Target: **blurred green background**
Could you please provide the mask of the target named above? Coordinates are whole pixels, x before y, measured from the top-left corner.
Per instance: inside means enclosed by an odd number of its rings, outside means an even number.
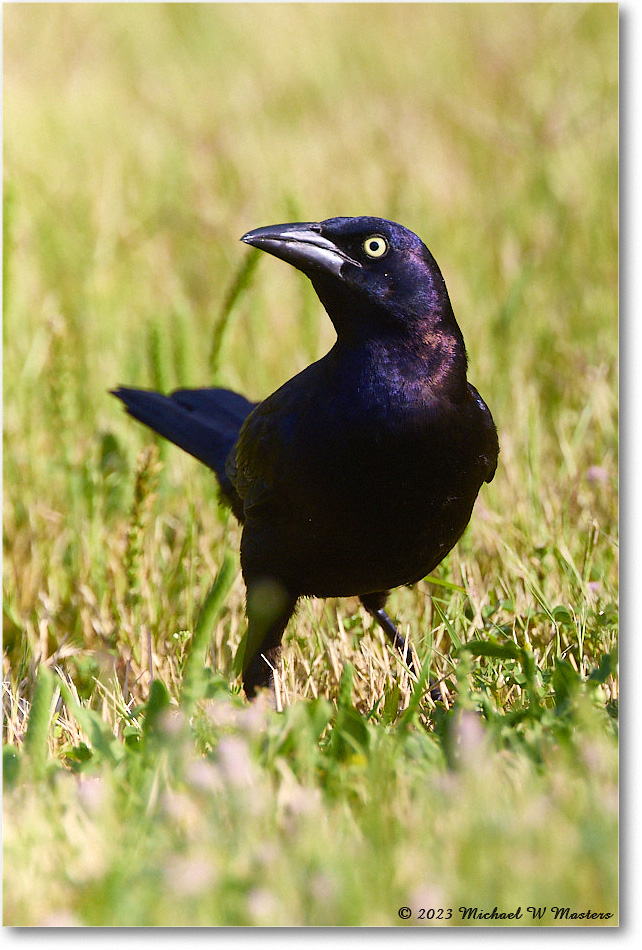
[[[571,478],[574,497],[587,487],[581,476],[594,465],[613,473],[617,343],[617,6],[606,4],[364,4],[191,4],[9,5],[4,23],[5,95],[5,279],[4,284],[6,484],[9,494],[19,484],[17,517],[35,501],[75,511],[77,484],[70,491],[69,470],[102,448],[104,431],[140,445],[143,431],[125,420],[106,389],[118,383],[172,387],[221,383],[259,399],[330,347],[334,333],[306,281],[291,269],[265,260],[222,334],[217,331],[227,296],[247,252],[237,240],[249,228],[290,220],[316,220],[333,215],[372,214],[398,220],[421,235],[442,268],[469,349],[471,377],[491,407],[500,429],[503,465],[487,496],[527,530],[548,536],[548,526],[532,508],[554,479]],[[170,464],[204,484],[212,479],[170,452]]]
[[[310,286],[298,272],[266,257],[252,271],[239,237],[252,227],[362,213],[394,219],[420,234],[442,269],[470,355],[470,377],[491,408],[500,432],[501,458],[495,481],[484,490],[464,539],[436,575],[465,589],[442,588],[442,614],[433,614],[427,585],[394,593],[391,605],[422,650],[433,627],[439,671],[454,677],[450,653],[457,638],[505,636],[533,654],[546,697],[523,732],[496,725],[529,691],[502,663],[481,659],[449,684],[509,743],[520,775],[519,808],[547,811],[550,840],[528,839],[506,816],[518,807],[484,775],[490,832],[475,824],[475,782],[468,777],[453,799],[441,791],[432,758],[426,766],[449,837],[437,856],[431,814],[423,810],[420,836],[410,808],[390,841],[383,824],[335,824],[331,808],[279,857],[284,887],[319,844],[312,833],[323,819],[343,843],[327,860],[347,903],[333,915],[323,894],[304,907],[281,896],[233,907],[222,883],[210,907],[202,894],[163,918],[164,887],[134,861],[144,893],[125,901],[133,886],[118,846],[123,813],[114,802],[90,832],[105,864],[99,872],[83,866],[64,886],[53,878],[69,856],[55,822],[81,801],[68,790],[44,802],[34,785],[22,820],[23,787],[9,799],[7,922],[39,923],[60,911],[84,922],[228,922],[392,922],[409,884],[429,866],[444,885],[439,899],[464,901],[504,899],[552,902],[547,888],[608,904],[616,895],[612,744],[597,765],[589,757],[610,731],[579,717],[567,731],[586,744],[531,782],[531,760],[546,761],[539,742],[562,740],[540,711],[569,699],[551,670],[571,668],[584,684],[599,667],[603,710],[618,702],[614,671],[617,582],[618,7],[611,4],[319,4],[9,4],[4,12],[4,441],[5,742],[21,748],[38,667],[59,668],[73,691],[122,739],[125,701],[147,702],[151,673],[178,696],[189,635],[216,570],[239,540],[234,523],[218,510],[211,474],[177,450],[161,446],[162,473],[135,455],[152,437],[125,415],[107,390],[119,383],[163,388],[221,384],[260,399],[329,348],[335,335]],[[285,695],[338,701],[338,667],[348,658],[357,670],[353,712],[365,715],[385,693],[386,710],[396,709],[395,672],[353,607],[312,604],[301,609],[286,655]],[[243,631],[243,587],[237,576],[215,631],[215,664],[229,673],[230,647]],[[64,762],[88,731],[61,715],[57,692],[48,754]],[[399,740],[381,808],[392,808],[413,753]],[[358,890],[388,843],[387,892]],[[252,856],[253,841],[241,815],[228,817],[229,848],[247,832],[246,853]],[[172,862],[184,844],[157,838],[152,863]],[[358,800],[378,799],[375,760],[357,793]],[[356,835],[375,849],[355,853],[354,879],[343,865]],[[133,500],[136,467],[153,484],[138,508]],[[493,835],[492,867],[467,861]],[[260,832],[276,848],[287,847],[279,823]],[[553,783],[558,768],[570,792],[562,802]],[[571,833],[572,843],[551,862],[545,856]],[[275,789],[282,772],[261,762]],[[529,855],[516,871],[513,855],[523,847]],[[401,853],[411,854],[396,880]]]
[[[105,383],[128,372],[144,378],[131,353],[150,319],[171,339],[177,317],[207,344],[227,280],[245,252],[235,241],[250,227],[294,219],[315,220],[337,214],[375,214],[399,220],[422,236],[442,266],[471,351],[475,376],[501,394],[528,375],[546,373],[554,394],[573,398],[578,342],[588,365],[613,353],[617,163],[617,9],[616,5],[263,4],[40,5],[8,6],[5,19],[5,169],[13,254],[5,292],[6,333],[24,363],[49,313],[58,312],[72,333],[78,356],[67,372],[93,377],[98,352]],[[301,279],[284,268],[263,266],[260,321],[249,327],[240,320],[232,327],[226,373],[256,395],[327,346],[333,334],[316,311],[306,353],[301,351]],[[206,382],[208,346],[192,348],[181,383]],[[516,345],[533,359],[512,377]]]

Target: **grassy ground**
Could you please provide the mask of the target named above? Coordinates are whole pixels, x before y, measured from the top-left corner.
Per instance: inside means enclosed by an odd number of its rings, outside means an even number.
[[[410,907],[409,925],[497,923],[465,916],[460,908],[523,914],[504,924],[613,924],[617,919],[617,14],[616,5],[231,5],[10,5],[4,9],[5,130],[4,237],[4,922],[8,924],[403,924],[398,908]],[[252,226],[364,213],[394,218],[421,234],[443,270],[470,353],[470,377],[491,407],[500,431],[501,459],[495,482],[483,490],[466,536],[431,579],[394,593],[389,604],[424,664],[442,683],[442,701],[435,705],[387,647],[355,602],[305,602],[289,629],[281,669],[282,713],[240,700],[230,664],[244,625],[236,523],[217,507],[214,480],[205,469],[128,419],[106,391],[119,382],[169,388],[222,383],[259,399],[332,345],[332,329],[304,278],[276,261],[251,259],[236,239]],[[612,914],[608,919],[555,917],[553,907]]]

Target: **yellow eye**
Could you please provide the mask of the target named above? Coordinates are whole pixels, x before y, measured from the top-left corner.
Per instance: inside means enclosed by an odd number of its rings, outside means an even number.
[[[371,235],[363,242],[363,249],[369,257],[377,259],[382,257],[387,253],[389,245],[386,239],[380,235]]]

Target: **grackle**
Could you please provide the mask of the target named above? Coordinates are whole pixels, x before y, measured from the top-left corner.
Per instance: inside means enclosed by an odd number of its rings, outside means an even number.
[[[147,390],[120,388],[114,391],[131,415],[208,465],[217,475],[223,497],[242,524],[241,565],[247,591],[248,628],[237,657],[247,697],[271,682],[271,671],[285,628],[300,596],[334,597],[356,595],[399,649],[405,642],[384,608],[390,588],[413,584],[431,572],[451,550],[467,526],[480,486],[494,477],[499,449],[495,425],[487,405],[467,379],[467,354],[441,272],[428,249],[414,233],[390,221],[374,217],[336,217],[317,223],[284,224],[252,230],[240,239],[295,266],[309,278],[336,331],[337,339],[330,351],[258,404],[226,389],[179,390],[167,396]]]

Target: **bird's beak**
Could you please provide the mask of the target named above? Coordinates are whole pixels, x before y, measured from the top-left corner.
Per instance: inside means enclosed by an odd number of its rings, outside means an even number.
[[[295,223],[263,227],[249,232],[242,237],[241,241],[263,250],[287,262],[306,273],[317,270],[339,275],[345,262],[361,268],[361,264],[351,258],[332,241],[322,236],[320,225],[315,223]]]

